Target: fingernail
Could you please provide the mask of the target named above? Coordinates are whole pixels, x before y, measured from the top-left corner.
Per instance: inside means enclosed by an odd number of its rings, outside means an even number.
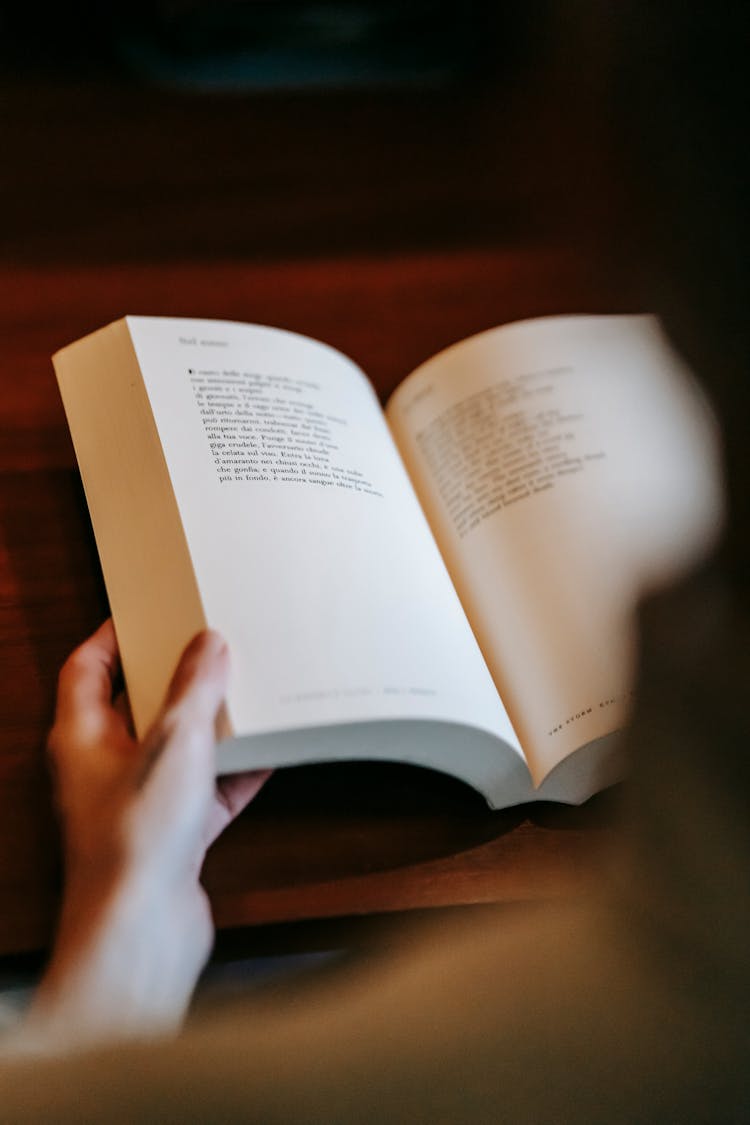
[[[219,657],[228,651],[228,646],[223,636],[217,631],[209,629],[204,634],[203,644],[205,653],[210,656]]]

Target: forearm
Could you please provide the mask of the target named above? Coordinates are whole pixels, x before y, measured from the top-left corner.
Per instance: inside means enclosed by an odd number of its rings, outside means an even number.
[[[66,896],[53,955],[11,1047],[22,1052],[57,1052],[80,1049],[110,1040],[168,1034],[179,1028],[211,946],[213,929],[208,904],[200,887],[179,901],[141,880],[124,878],[110,887],[86,888],[86,897]]]

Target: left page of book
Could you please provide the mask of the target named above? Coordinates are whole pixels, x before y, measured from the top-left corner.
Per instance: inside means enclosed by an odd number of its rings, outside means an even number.
[[[517,741],[397,453],[373,389],[356,365],[325,345],[290,332],[230,322],[127,317],[127,323],[158,433],[191,559],[206,623],[229,638],[233,660],[227,712],[234,732],[243,734],[385,719],[420,719],[467,723],[493,733],[515,748]]]

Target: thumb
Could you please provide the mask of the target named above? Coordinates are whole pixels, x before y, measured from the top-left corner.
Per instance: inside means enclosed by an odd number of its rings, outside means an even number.
[[[215,725],[226,691],[229,667],[228,649],[222,637],[214,631],[204,631],[193,638],[183,653],[169,687],[162,710],[145,738],[141,783],[159,764],[159,773],[171,773],[165,758],[178,758],[173,768],[181,772],[208,766],[213,775],[213,748],[215,740]]]
[[[205,632],[195,637],[186,648],[174,675],[161,713],[146,737],[143,746],[143,763],[136,783],[141,796],[134,808],[134,847],[151,855],[157,850],[162,863],[193,866],[205,850],[203,830],[214,797],[215,783],[215,724],[225,693],[229,664],[227,645],[217,633]]]
[[[207,630],[196,635],[187,646],[174,673],[166,696],[163,714],[178,710],[181,716],[202,723],[209,722],[213,724],[225,695],[229,666],[229,655],[226,643],[218,632]]]

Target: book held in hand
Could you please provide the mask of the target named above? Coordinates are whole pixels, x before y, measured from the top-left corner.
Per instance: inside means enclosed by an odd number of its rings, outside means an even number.
[[[721,506],[714,423],[696,387],[652,317],[550,317],[495,328],[446,349],[406,377],[383,410],[361,369],[327,345],[281,329],[231,322],[128,316],[58,351],[54,364],[81,472],[113,613],[136,730],[141,736],[153,721],[183,647],[203,627],[218,629],[230,642],[232,669],[218,758],[220,772],[338,759],[399,760],[448,772],[478,789],[495,808],[543,798],[579,804],[622,772],[617,734],[628,712],[634,656],[633,609],[642,591],[671,579],[709,548],[719,522]]]

